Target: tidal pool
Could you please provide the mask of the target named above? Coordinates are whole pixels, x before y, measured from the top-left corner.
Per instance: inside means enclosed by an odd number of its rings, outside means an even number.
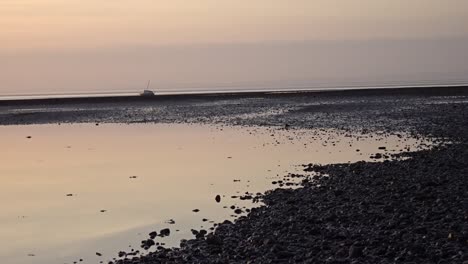
[[[102,125],[86,124],[68,125],[0,126],[0,205],[0,258],[2,262],[11,264],[42,263],[53,264],[78,262],[83,263],[105,263],[115,257],[119,251],[141,250],[140,241],[147,238],[150,231],[170,228],[171,236],[155,240],[168,246],[177,246],[181,239],[192,238],[191,229],[209,229],[214,223],[235,218],[231,205],[250,207],[255,206],[251,201],[241,201],[230,197],[248,192],[255,193],[275,188],[271,182],[289,173],[302,172],[301,164],[312,163],[328,164],[369,160],[374,153],[394,153],[428,147],[430,140],[412,138],[405,135],[361,135],[332,130],[309,130],[233,127],[179,124],[106,124]],[[215,202],[215,195],[221,195],[221,202]]]

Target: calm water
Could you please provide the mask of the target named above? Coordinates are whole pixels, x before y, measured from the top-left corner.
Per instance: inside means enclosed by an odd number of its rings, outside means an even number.
[[[232,219],[232,210],[223,207],[234,205],[252,207],[252,203],[229,198],[245,191],[256,193],[273,188],[272,181],[290,172],[299,172],[303,163],[333,163],[364,160],[368,160],[370,155],[379,152],[378,147],[386,146],[389,152],[394,153],[408,147],[413,149],[426,141],[394,136],[350,137],[336,131],[273,130],[265,128],[236,128],[193,125],[121,125],[113,124],[96,126],[88,124],[84,125],[52,125],[0,127],[0,161],[0,205],[0,257],[3,263],[15,264],[36,263],[72,263],[83,257],[83,264],[109,260],[120,250],[139,249],[139,243],[151,231],[167,227],[171,228],[171,237],[157,240],[171,246],[178,245],[180,239],[192,237],[190,229],[210,228],[212,223],[202,221],[203,217],[215,222]],[[222,195],[222,203],[216,203],[214,197],[218,194]],[[95,252],[103,253],[103,257],[96,257]],[[176,224],[167,224],[171,218]],[[192,209],[200,209],[197,214]]]

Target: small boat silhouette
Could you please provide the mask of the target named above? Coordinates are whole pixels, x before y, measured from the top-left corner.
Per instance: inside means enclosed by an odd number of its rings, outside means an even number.
[[[149,90],[150,82],[150,80],[149,80],[147,85],[147,89],[145,89],[141,94],[140,92],[140,96],[148,97],[155,96],[155,93],[151,90]]]

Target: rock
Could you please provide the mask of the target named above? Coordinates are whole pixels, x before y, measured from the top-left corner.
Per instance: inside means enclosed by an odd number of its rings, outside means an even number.
[[[160,230],[160,236],[162,237],[169,236],[170,234],[170,230],[169,228],[165,228],[165,229]]]
[[[275,253],[277,257],[281,259],[285,259],[292,258],[294,255],[294,253],[288,251],[282,250],[280,250]]]
[[[222,239],[212,234],[208,234],[206,237],[206,243],[210,245],[215,245],[219,246],[223,244],[223,243]]]
[[[198,231],[193,229],[191,231],[194,236],[195,234],[195,236],[197,239],[202,238],[207,234],[207,231],[202,229],[203,230]]]
[[[221,196],[220,195],[216,195],[215,200],[218,204],[219,203],[221,202]]]
[[[251,200],[254,198],[250,195],[245,195],[238,198],[241,200]]]
[[[193,209],[195,210],[191,210],[196,213],[200,211],[199,209]]]
[[[154,231],[149,233],[149,236],[151,239],[155,239],[157,237],[157,233],[158,232]]]
[[[146,239],[148,240],[143,240],[141,243],[141,247],[146,250],[150,249],[151,247],[155,245],[155,242],[151,239]],[[126,255],[128,255],[127,253]]]
[[[352,245],[349,249],[349,258],[358,258],[363,256],[363,247],[355,245]]]
[[[242,209],[238,209],[240,208],[236,209],[235,208],[234,213],[238,214],[242,214],[243,213]]]

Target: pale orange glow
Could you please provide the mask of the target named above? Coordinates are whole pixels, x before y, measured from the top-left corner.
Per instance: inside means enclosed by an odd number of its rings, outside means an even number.
[[[254,0],[250,1],[228,0],[122,0],[106,1],[84,0],[1,0],[0,5],[0,94],[61,93],[99,91],[139,91],[149,78],[153,80],[154,88],[168,91],[239,88],[330,87],[435,84],[447,84],[467,82],[468,70],[468,0],[294,0]]]
[[[88,47],[134,44],[152,44],[240,42],[249,42],[275,40],[285,41],[311,39],[351,39],[385,37],[411,37],[464,35],[468,32],[468,2],[461,0],[438,1],[440,0],[386,1],[358,0],[360,1],[300,0],[295,1],[275,0],[236,1],[232,0],[219,1],[211,0],[193,1],[171,0],[141,0],[137,1],[123,0],[114,1],[68,0],[5,0],[0,3],[0,40],[3,49],[18,49]]]

